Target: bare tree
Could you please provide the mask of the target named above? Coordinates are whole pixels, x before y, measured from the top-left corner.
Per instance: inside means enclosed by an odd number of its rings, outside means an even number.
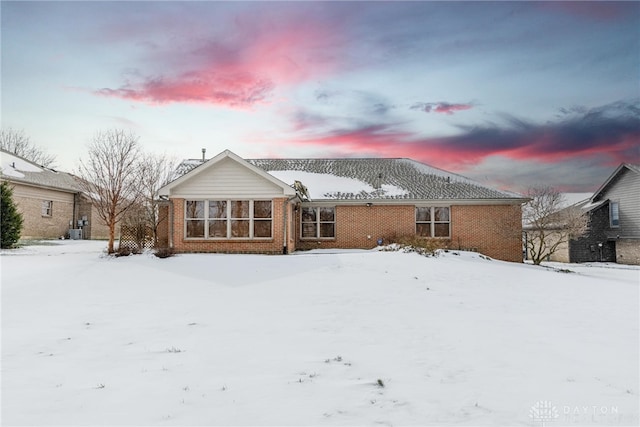
[[[165,217],[161,217],[158,207],[159,201],[156,196],[159,189],[172,180],[175,169],[175,159],[170,158],[165,155],[145,155],[139,164],[140,184],[140,189],[143,200],[145,222],[151,229],[153,233],[154,247],[157,243],[159,225],[162,221],[169,220]]]
[[[0,149],[1,149],[31,161],[42,166],[47,167],[52,166],[56,159],[54,155],[47,154],[44,150],[34,145],[24,131],[25,130],[15,130],[11,128],[6,128],[0,129]]]
[[[124,217],[127,211],[139,203],[139,181],[137,164],[140,159],[140,150],[137,137],[133,133],[117,129],[97,133],[88,147],[88,157],[86,162],[81,160],[78,172],[83,189],[90,197],[99,217],[109,226],[108,253],[114,253],[115,225]]]
[[[523,226],[526,233],[526,248],[534,264],[539,265],[544,259],[558,251],[564,244],[585,234],[588,229],[588,216],[584,214],[578,206],[565,207],[563,195],[556,189],[542,186],[530,188],[527,193],[527,197],[531,199],[523,207]]]

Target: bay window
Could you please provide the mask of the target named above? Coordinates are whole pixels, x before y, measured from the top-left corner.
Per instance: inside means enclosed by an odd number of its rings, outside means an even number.
[[[219,200],[197,201],[188,200],[186,203],[185,218],[187,238],[224,239],[259,239],[272,237],[272,200]]]

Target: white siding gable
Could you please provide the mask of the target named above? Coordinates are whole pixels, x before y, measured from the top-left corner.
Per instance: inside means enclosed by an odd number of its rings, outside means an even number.
[[[284,193],[283,188],[261,176],[247,167],[230,158],[224,158],[207,169],[171,189],[171,196],[185,198],[264,198],[281,197]]]

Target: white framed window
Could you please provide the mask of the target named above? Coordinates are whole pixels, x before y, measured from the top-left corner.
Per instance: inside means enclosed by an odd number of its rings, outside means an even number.
[[[617,228],[620,226],[619,209],[619,202],[615,201],[610,201],[609,205],[609,209],[610,227],[613,228]]]
[[[228,234],[227,223],[228,225],[228,216],[227,211],[228,201],[224,200],[218,201],[208,201],[209,207],[208,216],[209,220],[208,225],[208,237],[213,238],[227,238]]]
[[[185,217],[186,233],[187,238],[204,238],[205,234],[204,232],[205,228],[205,202],[200,200],[201,201],[190,200],[192,201],[186,201]]]
[[[432,237],[445,238],[450,237],[450,207],[416,207],[416,235],[423,237]]]
[[[273,212],[271,200],[186,200],[185,205],[185,238],[204,239],[268,239],[272,237],[273,229]]]
[[[42,201],[41,210],[41,215],[45,217],[51,217],[52,215],[53,201],[48,200],[44,200]]]
[[[302,207],[301,228],[301,239],[330,239],[335,238],[335,207]]]

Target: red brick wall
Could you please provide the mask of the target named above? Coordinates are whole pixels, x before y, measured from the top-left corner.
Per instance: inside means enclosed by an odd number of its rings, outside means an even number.
[[[395,237],[415,234],[415,205],[374,205],[369,207],[364,206],[336,206],[336,239],[313,239],[309,240],[300,238],[300,210],[289,210],[289,218],[295,214],[295,224],[288,234],[288,251],[322,248],[361,248],[366,249],[375,247],[379,238],[387,239]],[[451,209],[451,234],[450,243],[451,249],[475,250],[493,258],[516,262],[522,262],[521,223],[521,207],[517,205],[478,205],[474,206],[454,205]],[[265,240],[236,240],[230,241],[184,240],[184,199],[173,199],[173,242],[176,252],[270,253],[279,255],[283,249],[283,223],[284,203],[286,199],[281,198],[273,200],[273,239]]]
[[[169,248],[169,203],[166,204],[161,204],[158,208],[158,216],[159,220],[157,228],[157,238],[158,236],[157,247],[160,248]]]
[[[364,206],[336,206],[336,239],[322,239],[300,239],[300,230],[299,217],[296,225],[297,233],[299,239],[297,246],[300,249],[331,248],[358,248],[369,249],[377,246],[378,237],[387,240],[392,236],[411,235],[415,233],[415,207],[411,205],[390,206],[374,205],[370,207]]]
[[[451,238],[442,241],[450,240],[451,249],[475,250],[493,258],[522,263],[521,216],[521,209],[519,205],[480,205],[478,206],[451,206]],[[387,240],[391,237],[415,235],[415,205],[391,206],[387,205],[369,206],[336,206],[336,239],[300,239],[300,228],[299,217],[296,222],[296,233],[298,237],[297,248],[302,249],[331,248],[357,248],[368,249],[376,246],[378,237]]]
[[[467,206],[460,205],[451,207],[451,221],[452,247],[456,249],[476,250],[490,257],[507,261],[522,262],[523,257],[522,246],[521,205],[485,205]]]
[[[277,198],[273,200],[273,239],[250,240],[252,239],[225,240],[185,239],[184,234],[184,210],[185,204],[184,199],[172,199],[173,205],[173,244],[175,252],[207,252],[230,253],[248,253],[283,254],[284,239],[283,228],[284,213],[286,198]]]

